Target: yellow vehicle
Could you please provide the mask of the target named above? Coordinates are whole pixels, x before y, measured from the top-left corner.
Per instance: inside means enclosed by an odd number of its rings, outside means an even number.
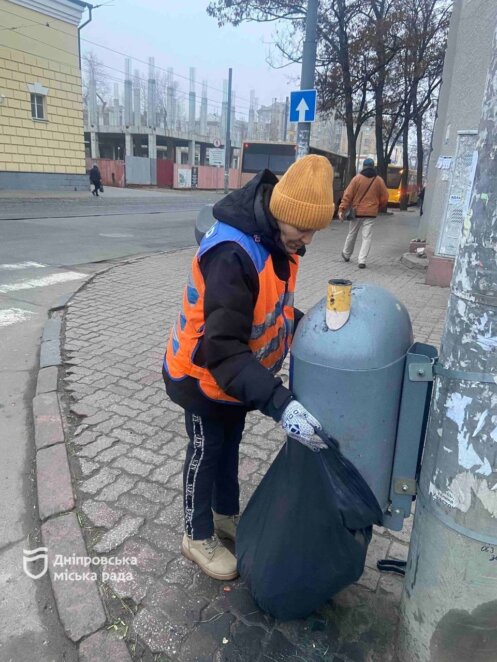
[[[389,205],[399,205],[403,192],[401,187],[402,181],[403,168],[399,166],[388,165],[387,180],[386,184],[389,192]],[[416,170],[409,170],[408,177],[407,191],[408,195],[408,204],[413,205],[417,203],[418,199],[418,192]]]

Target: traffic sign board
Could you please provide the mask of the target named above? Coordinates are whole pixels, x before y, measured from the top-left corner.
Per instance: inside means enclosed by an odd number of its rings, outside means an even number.
[[[221,147],[221,140],[219,138],[215,138],[213,141],[213,144],[215,148],[217,148]]]
[[[290,92],[290,105],[289,122],[311,122],[315,121],[317,97],[317,92],[314,88],[310,90],[302,90]]]
[[[209,151],[209,165],[214,166],[223,166],[225,163],[225,150],[223,149],[211,148],[207,151]]]

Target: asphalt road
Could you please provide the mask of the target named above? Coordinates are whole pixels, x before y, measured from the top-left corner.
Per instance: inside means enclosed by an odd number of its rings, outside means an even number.
[[[75,291],[88,275],[104,267],[108,261],[139,254],[177,249],[194,245],[194,225],[198,210],[204,205],[219,198],[219,194],[202,192],[184,193],[108,189],[97,200],[88,193],[50,194],[28,194],[24,192],[0,192],[0,566],[0,660],[22,662],[35,659],[41,662],[78,659],[75,647],[66,637],[59,622],[48,577],[32,580],[23,571],[23,549],[34,549],[40,545],[39,525],[34,475],[35,459],[31,405],[35,393],[40,338],[47,318],[47,309],[63,295]]]
[[[194,243],[193,229],[196,216],[201,207],[218,199],[220,195],[213,192],[181,193],[109,189],[97,199],[88,193],[77,193],[56,197],[29,197],[0,195],[0,264],[30,261],[55,266],[73,266],[147,252],[178,249]]]

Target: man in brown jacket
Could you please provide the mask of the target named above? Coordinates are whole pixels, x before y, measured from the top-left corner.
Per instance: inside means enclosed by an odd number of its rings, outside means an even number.
[[[355,218],[351,218],[349,230],[342,253],[342,257],[345,262],[349,262],[352,254],[359,231],[362,227],[362,241],[358,261],[358,267],[362,269],[366,267],[366,261],[371,246],[373,225],[379,210],[388,204],[388,191],[384,182],[375,169],[373,159],[367,157],[363,163],[363,170],[352,179],[345,191],[339,209],[338,220],[343,221],[348,210],[352,208],[355,212]]]

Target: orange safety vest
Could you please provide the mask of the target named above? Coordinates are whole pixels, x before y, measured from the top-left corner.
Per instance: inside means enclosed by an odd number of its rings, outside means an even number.
[[[184,291],[182,308],[177,321],[171,331],[164,359],[164,367],[172,380],[181,380],[188,376],[198,379],[201,391],[212,400],[234,403],[239,401],[225,393],[219,386],[209,370],[194,363],[194,357],[204,333],[205,322],[204,315],[204,302],[205,284],[200,268],[200,258],[210,249],[223,242],[236,242],[246,251],[252,260],[259,276],[259,292],[254,310],[251,334],[248,345],[259,362],[273,374],[280,370],[292,341],[294,325],[294,313],[293,302],[299,258],[294,256],[294,262],[290,262],[290,276],[288,282],[280,280],[275,272],[270,252],[256,239],[227,224],[217,221],[205,235],[193,260],[191,272],[187,285]]]

